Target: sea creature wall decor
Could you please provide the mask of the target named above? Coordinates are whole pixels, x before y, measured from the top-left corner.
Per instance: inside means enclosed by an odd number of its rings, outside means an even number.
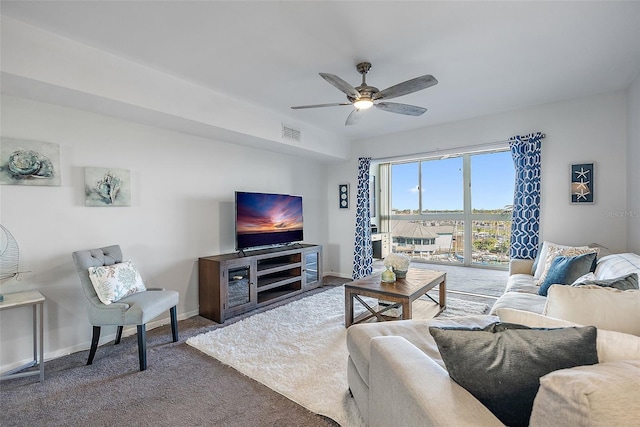
[[[85,205],[93,207],[112,206],[130,206],[131,200],[131,186],[130,171],[125,169],[107,168],[85,167]]]
[[[0,184],[19,185],[61,186],[60,170],[60,155],[59,144],[47,142],[1,137],[0,142]]]
[[[594,163],[586,163],[582,164],[571,164],[571,203],[577,204],[594,203]]]

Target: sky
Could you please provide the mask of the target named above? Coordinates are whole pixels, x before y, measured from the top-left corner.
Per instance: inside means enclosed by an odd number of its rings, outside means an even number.
[[[498,153],[471,155],[472,209],[501,209],[513,203],[514,175],[514,169],[511,153],[507,151]],[[463,210],[463,157],[457,157],[442,160],[426,161],[422,163],[422,173],[423,209],[436,210]],[[418,209],[418,162],[392,165],[392,209]]]

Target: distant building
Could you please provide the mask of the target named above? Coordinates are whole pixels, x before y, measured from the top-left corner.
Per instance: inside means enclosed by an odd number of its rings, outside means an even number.
[[[437,253],[452,253],[454,240],[453,241],[454,225],[428,225],[423,221],[391,220],[390,224],[392,239],[392,247],[394,252],[403,252],[414,257],[425,258],[430,255]]]

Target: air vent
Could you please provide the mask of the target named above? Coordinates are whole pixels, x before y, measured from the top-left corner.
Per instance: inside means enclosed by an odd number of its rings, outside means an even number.
[[[300,142],[301,140],[301,131],[288,126],[284,124],[282,124],[282,135],[283,139]]]

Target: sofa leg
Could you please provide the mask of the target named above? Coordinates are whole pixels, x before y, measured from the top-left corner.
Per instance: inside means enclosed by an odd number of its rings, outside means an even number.
[[[177,342],[179,338],[178,337],[178,330],[177,315],[177,311],[176,306],[173,306],[170,310],[171,323],[172,335],[173,342]]]
[[[118,326],[115,340],[114,345],[118,345],[120,343],[123,331],[123,326]]]
[[[93,361],[97,348],[100,336],[101,328],[100,326],[93,326],[93,329],[91,345],[90,351],[87,363],[87,365],[91,365]]]
[[[142,325],[137,325],[138,345],[140,371],[143,371],[147,369],[146,346],[146,328],[144,324]]]

